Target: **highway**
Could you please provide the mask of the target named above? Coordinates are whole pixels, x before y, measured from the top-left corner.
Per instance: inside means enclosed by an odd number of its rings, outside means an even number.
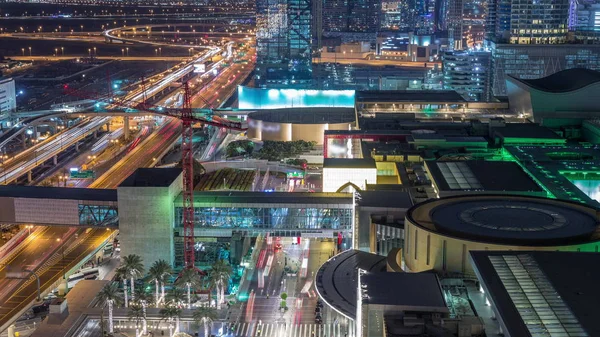
[[[34,270],[40,278],[42,291],[47,289],[60,279],[62,274],[71,269],[108,239],[112,231],[108,230],[92,228],[88,229],[77,229],[57,226],[52,228],[42,229],[44,234],[29,240],[20,245],[18,254],[11,258],[11,264],[15,264],[21,267],[26,266]],[[181,131],[181,121],[175,118],[166,117],[163,124],[125,157],[119,161],[104,174],[91,184],[90,188],[115,188],[127,177],[140,167],[154,166],[157,157],[168,150],[179,139]],[[6,329],[8,324],[16,318],[17,314],[29,305],[36,297],[36,286],[33,277],[28,280],[4,280],[5,284],[0,283],[0,302],[9,304],[0,307],[0,331]],[[199,92],[207,94],[215,100],[227,100],[227,91],[221,90],[235,85],[242,77],[233,78],[230,74],[238,68],[230,68],[216,75],[218,76]],[[174,81],[182,73],[175,72],[167,79],[159,81],[147,90],[156,90],[158,86],[171,85],[163,81]],[[95,117],[85,125],[101,125],[107,121],[108,117]],[[67,130],[47,144],[57,144],[56,139],[68,141]],[[49,149],[41,146],[38,150],[51,153],[56,150],[56,145],[50,145]],[[24,159],[13,159],[15,163],[24,161]],[[55,240],[61,237],[61,243]]]
[[[184,61],[190,58],[187,56],[175,56],[171,57],[165,56],[149,56],[145,57],[135,56],[95,56],[94,59],[103,60],[112,60],[135,61]],[[24,61],[53,61],[70,60],[85,57],[81,55],[79,56],[70,56],[13,56],[9,57],[13,60]]]
[[[39,144],[20,153],[4,163],[4,167],[0,176],[0,183],[5,184],[9,184],[39,165],[50,159],[81,140],[108,122],[109,117],[96,117],[68,129]]]
[[[437,64],[438,66],[442,63],[438,62],[414,62],[404,61],[368,59],[352,58],[354,59],[337,57],[338,58],[330,57],[323,57],[321,58],[313,58],[313,63],[334,63],[356,65],[381,66],[413,67],[420,68],[433,68]]]
[[[42,233],[26,243],[22,250],[10,260],[11,265],[26,266],[35,270],[39,278],[42,291],[49,288],[63,277],[64,273],[73,268],[83,259],[95,250],[113,234],[112,230],[79,229],[66,227],[53,227],[42,229]],[[0,331],[4,330],[13,319],[36,298],[37,294],[35,278],[31,276],[26,279],[1,279],[0,284],[2,291],[0,295]],[[27,276],[23,275],[17,277]]]
[[[155,158],[168,149],[178,140],[181,135],[181,121],[175,118],[167,118],[166,122],[157,131],[153,133],[126,156],[119,161],[112,167],[89,186],[91,188],[115,188],[126,178],[134,172],[137,168],[154,166]]]

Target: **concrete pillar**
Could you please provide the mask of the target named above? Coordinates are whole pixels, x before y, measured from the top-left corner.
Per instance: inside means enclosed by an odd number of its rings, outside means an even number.
[[[33,135],[34,139],[37,139],[38,135],[37,130],[37,126],[34,126],[33,129]]]
[[[123,129],[125,141],[129,139],[129,117],[123,117],[124,119],[124,124]]]
[[[27,176],[28,182],[32,182],[32,171],[28,171]]]
[[[110,132],[110,123],[106,123],[106,131],[109,132]]]
[[[80,146],[79,142],[76,142],[75,144],[75,148],[78,153],[79,150],[79,144]]]
[[[98,137],[98,129],[96,129],[93,134],[94,139],[97,139]]]
[[[54,156],[53,157],[53,164],[56,165],[58,164],[58,156],[56,155]]]
[[[13,324],[8,327],[8,337],[15,337],[15,334],[16,326]]]

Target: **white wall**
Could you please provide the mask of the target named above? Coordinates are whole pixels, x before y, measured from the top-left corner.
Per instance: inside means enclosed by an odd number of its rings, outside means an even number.
[[[365,190],[366,186],[365,181],[369,184],[376,184],[377,178],[377,168],[323,168],[323,192],[336,192],[340,187],[349,182],[351,182],[360,188]]]
[[[16,102],[15,81],[12,79],[8,79],[4,80],[0,80],[0,114],[10,113],[16,111]]]
[[[121,247],[121,256],[136,254],[142,257],[145,268],[149,268],[152,263],[159,259],[163,259],[174,265],[174,245],[173,240],[174,213],[173,200],[183,189],[182,174],[168,187],[118,187],[119,224]]]

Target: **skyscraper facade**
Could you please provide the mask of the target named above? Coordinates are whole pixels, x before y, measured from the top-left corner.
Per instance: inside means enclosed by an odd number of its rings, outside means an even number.
[[[463,19],[464,7],[463,0],[440,0],[435,2],[436,11],[436,31],[448,31],[448,40],[449,48],[453,50],[461,50],[463,47]]]
[[[489,84],[490,74],[489,68],[491,60],[490,56],[490,52],[482,51],[447,51],[442,54],[443,82],[444,89],[449,89],[454,90],[460,94],[468,101],[487,101],[491,100],[490,83]]]
[[[271,87],[284,88],[288,87],[307,88],[312,85],[312,23],[312,0],[257,0],[256,6],[257,14],[257,54],[256,79],[257,85],[261,87]]]
[[[569,9],[571,0],[491,0],[488,5],[488,29],[487,33],[488,39],[504,43],[519,44],[554,44],[566,42],[568,27]]]
[[[600,45],[596,44],[523,45],[513,44],[502,44],[491,42],[490,47],[492,55],[492,68],[493,94],[500,96],[506,96],[506,76],[511,75],[521,79],[535,79],[545,77],[562,70],[573,68],[584,68],[600,71]]]
[[[343,32],[366,33],[375,33],[379,31],[381,22],[381,0],[323,0],[323,30],[326,32]]]

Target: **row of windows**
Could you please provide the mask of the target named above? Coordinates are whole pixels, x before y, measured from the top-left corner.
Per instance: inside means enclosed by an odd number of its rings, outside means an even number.
[[[338,229],[347,230],[351,228],[352,220],[352,210],[348,209],[287,208],[205,208],[197,207],[195,210],[195,226],[202,227],[241,228],[280,229]],[[175,227],[182,227],[183,208],[177,207],[175,215]]]

